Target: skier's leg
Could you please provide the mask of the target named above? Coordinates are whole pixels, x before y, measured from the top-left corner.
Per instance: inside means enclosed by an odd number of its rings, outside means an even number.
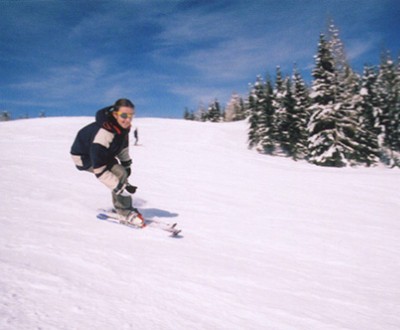
[[[113,192],[112,193],[112,200],[115,210],[116,208],[117,213],[123,216],[127,216],[130,212],[132,208],[132,197],[129,195],[125,195],[125,196],[121,194],[118,195]],[[127,179],[127,173],[123,166],[118,164],[116,164],[111,168],[111,172],[115,175],[117,176],[120,181],[121,182],[125,182]]]

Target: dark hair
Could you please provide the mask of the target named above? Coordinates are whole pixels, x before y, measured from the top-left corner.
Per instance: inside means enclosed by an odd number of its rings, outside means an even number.
[[[118,111],[120,107],[128,107],[134,109],[135,109],[135,107],[133,103],[128,99],[120,99],[116,101],[112,107],[111,111]]]

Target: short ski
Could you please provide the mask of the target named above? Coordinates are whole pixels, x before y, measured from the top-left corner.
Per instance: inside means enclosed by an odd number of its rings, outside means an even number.
[[[136,225],[132,223],[127,223],[121,222],[119,216],[115,211],[111,210],[112,211],[101,209],[97,215],[97,219],[104,220],[111,222],[127,226],[132,228],[139,229],[149,227],[158,228],[165,231],[170,232],[172,237],[180,237],[181,230],[176,228],[177,223],[169,224],[162,221],[157,220],[153,219],[144,219],[146,225],[142,227]]]

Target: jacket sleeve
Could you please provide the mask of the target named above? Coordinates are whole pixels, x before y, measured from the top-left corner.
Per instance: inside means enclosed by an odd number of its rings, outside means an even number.
[[[132,163],[132,161],[129,154],[129,148],[124,148],[117,156],[117,158],[121,161],[121,165],[124,165],[122,166],[127,167],[131,165]]]
[[[119,183],[119,179],[109,170],[116,162],[115,158],[110,154],[109,149],[112,142],[114,138],[114,134],[102,128],[97,132],[95,137],[91,146],[90,151],[93,167],[94,173],[98,179],[110,189],[113,190],[117,187]]]

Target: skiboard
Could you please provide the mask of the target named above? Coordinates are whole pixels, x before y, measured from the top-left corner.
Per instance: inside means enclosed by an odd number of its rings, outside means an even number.
[[[127,226],[131,228],[138,229],[143,229],[147,227],[158,228],[165,231],[171,233],[170,237],[183,237],[179,234],[183,231],[176,228],[177,223],[170,224],[162,221],[151,219],[144,219],[144,226],[139,226],[132,223],[121,222],[119,216],[114,210],[98,209],[97,219]]]

